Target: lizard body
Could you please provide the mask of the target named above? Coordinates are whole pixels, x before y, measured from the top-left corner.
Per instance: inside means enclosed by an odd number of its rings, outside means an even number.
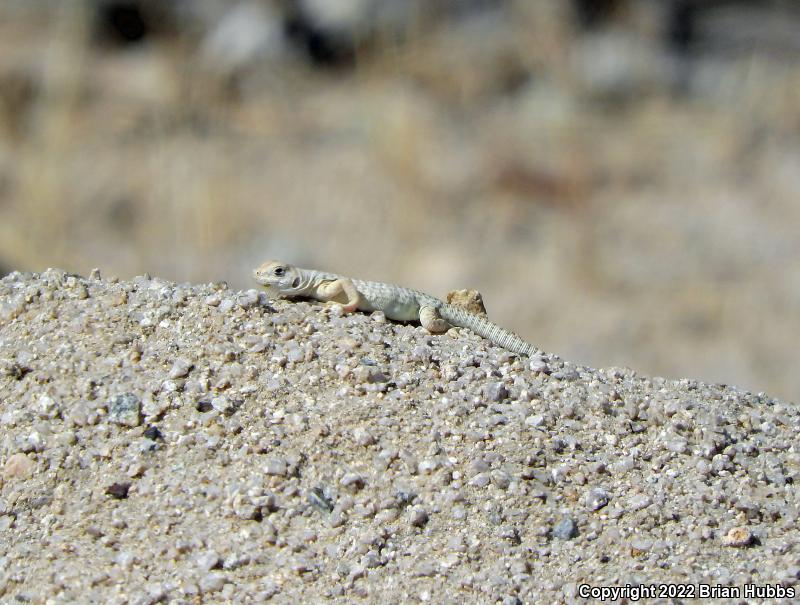
[[[469,329],[493,343],[510,351],[531,357],[540,351],[512,332],[506,330],[482,317],[417,290],[386,283],[347,278],[336,274],[301,268],[277,261],[266,261],[252,273],[259,284],[277,291],[279,295],[287,297],[305,297],[324,302],[336,302],[342,304],[345,312],[381,310],[388,319],[399,321],[419,321],[425,329],[432,333],[443,333],[453,326]]]

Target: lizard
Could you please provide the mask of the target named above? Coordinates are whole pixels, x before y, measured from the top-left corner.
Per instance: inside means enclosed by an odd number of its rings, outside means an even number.
[[[340,303],[347,314],[356,311],[382,311],[388,319],[404,322],[418,321],[431,334],[441,334],[454,326],[468,329],[495,344],[512,352],[530,357],[541,353],[538,349],[525,341],[516,334],[458,306],[447,303],[423,292],[393,284],[349,278],[332,273],[300,268],[284,262],[270,260],[263,263],[253,271],[254,280],[266,288],[274,290],[282,297],[292,298],[297,297],[310,298],[318,301]]]

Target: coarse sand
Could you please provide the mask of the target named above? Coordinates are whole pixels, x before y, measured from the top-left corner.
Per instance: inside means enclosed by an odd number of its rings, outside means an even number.
[[[145,276],[128,281],[50,271],[11,274],[0,281],[0,602],[5,603],[441,603],[581,603],[604,587],[623,600],[639,589],[649,603],[690,602],[715,589],[704,602],[792,602],[800,576],[798,406],[728,386],[642,376],[627,368],[584,368],[545,354],[533,359],[515,356],[462,329],[433,337],[417,326],[391,323],[379,314],[342,315],[340,307],[269,300],[264,292],[231,290],[223,284],[177,284]]]

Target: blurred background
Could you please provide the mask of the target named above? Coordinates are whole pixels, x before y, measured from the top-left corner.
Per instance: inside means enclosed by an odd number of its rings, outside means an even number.
[[[250,269],[267,258],[415,287],[442,297],[452,288],[479,288],[492,318],[546,350],[592,366],[626,365],[646,373],[727,383],[793,400],[800,400],[800,5],[794,0],[241,0],[4,0],[0,5],[0,272],[58,267],[85,275],[94,267],[123,279],[146,272],[176,281],[226,281],[236,288],[251,288]]]

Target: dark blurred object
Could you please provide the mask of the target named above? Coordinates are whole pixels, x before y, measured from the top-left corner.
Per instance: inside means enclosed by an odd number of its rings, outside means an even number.
[[[167,1],[159,2],[152,0],[101,0],[96,6],[94,17],[94,31],[97,39],[107,43],[122,46],[136,45],[144,42],[154,34],[173,30],[170,15],[174,8],[173,3]]]
[[[7,137],[15,141],[23,137],[26,131],[29,117],[38,91],[38,83],[31,73],[22,69],[15,69],[0,74],[0,136]],[[0,180],[0,194],[2,194],[5,184]]]
[[[668,89],[679,95],[711,93],[721,90],[724,72],[735,78],[737,61],[761,57],[794,65],[800,58],[800,2],[794,0],[622,0],[571,0],[572,13],[569,17],[579,32],[571,41],[573,62],[585,95],[611,108],[620,108],[631,102],[637,102],[643,95]]]
[[[441,0],[437,2],[426,0],[295,0],[280,3],[284,14],[285,33],[289,41],[303,53],[314,65],[326,67],[351,65],[361,50],[381,45],[389,41],[399,42],[407,39],[409,34],[446,21],[472,16],[478,13],[502,9],[508,0]]]
[[[136,2],[114,2],[101,5],[98,17],[101,24],[105,26],[107,35],[124,44],[142,41],[148,32],[148,26],[142,11],[142,7]]]
[[[800,51],[800,2],[784,0],[672,0],[667,11],[665,32],[666,42],[675,51],[684,56],[700,52],[766,52],[773,55],[791,55],[795,57]]]
[[[603,24],[614,16],[620,9],[625,2],[624,0],[572,0],[573,9],[579,25],[583,28],[590,29]]]
[[[138,210],[142,206],[141,201],[128,196],[119,196],[112,201],[105,210],[105,221],[110,231],[123,235],[129,232],[136,227],[140,217]]]
[[[629,0],[571,0],[572,11],[576,24],[584,30],[600,29],[611,24],[630,24],[630,17],[638,10],[649,7],[657,10],[665,44],[679,55],[685,57],[697,52],[712,51],[766,50],[767,52],[794,53],[800,52],[800,2],[793,0],[642,0],[636,2]]]
[[[491,183],[493,190],[516,196],[524,200],[552,208],[566,209],[575,207],[586,198],[587,185],[585,176],[579,173],[571,174],[549,170],[545,168],[528,165],[518,159],[501,164],[492,176]]]
[[[158,33],[196,34],[202,42],[206,56],[227,71],[239,71],[244,67],[267,57],[275,58],[289,47],[313,65],[320,67],[347,67],[353,65],[358,54],[388,43],[403,42],[409,36],[442,23],[496,10],[502,10],[508,0],[444,0],[434,3],[424,0],[242,0],[235,2],[212,0],[197,2],[182,0],[100,0],[94,5],[94,32],[98,40],[120,46],[139,45]]]
[[[667,15],[666,39],[669,46],[674,50],[682,54],[687,52],[696,32],[695,22],[696,20],[696,10],[695,3],[691,0],[675,0],[671,3],[668,17]]]
[[[335,30],[323,27],[316,23],[312,15],[308,14],[300,4],[292,3],[286,15],[284,25],[286,35],[290,42],[299,48],[309,59],[313,64],[324,67],[337,66],[346,66],[352,64],[354,60],[357,42],[352,32]]]

